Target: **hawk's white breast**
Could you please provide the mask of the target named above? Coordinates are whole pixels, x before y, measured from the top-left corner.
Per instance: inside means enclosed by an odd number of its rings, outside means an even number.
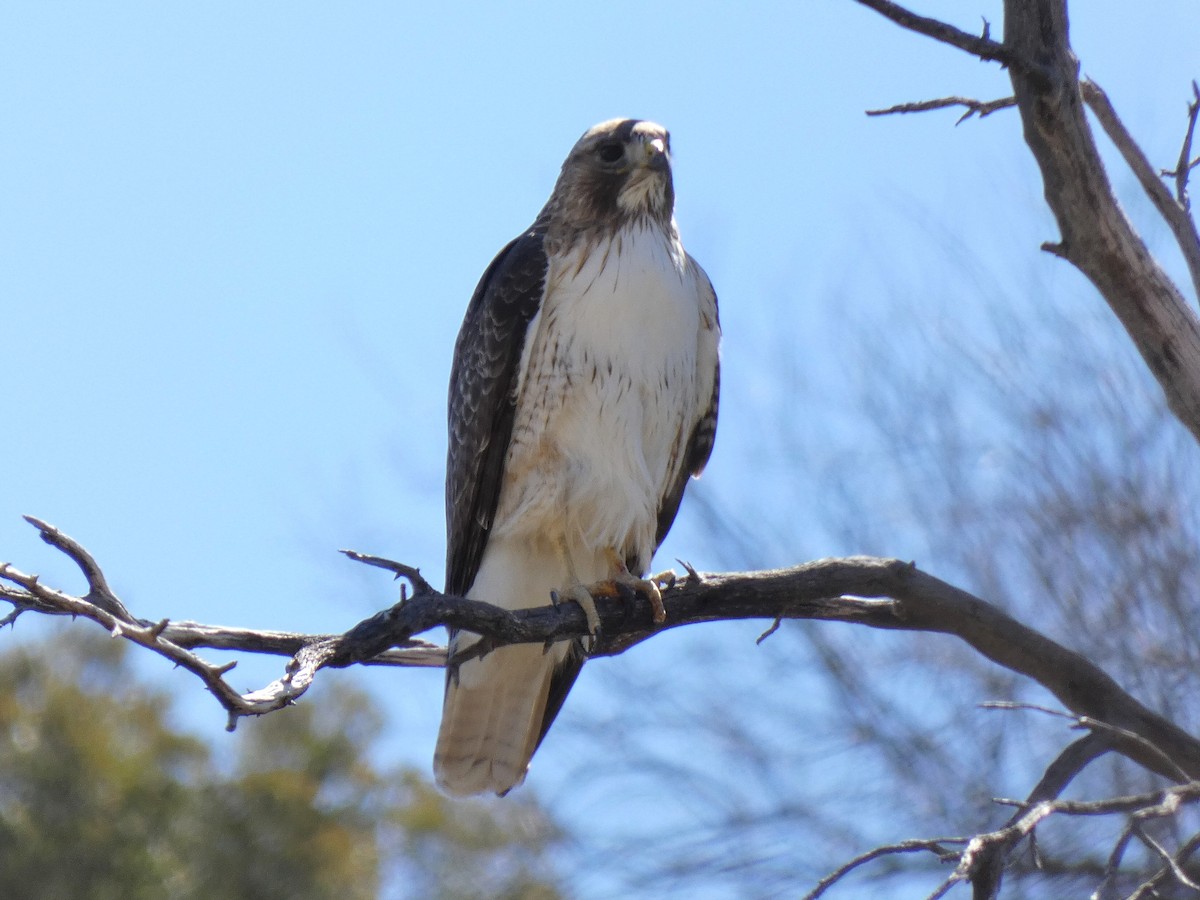
[[[698,349],[706,291],[700,283],[703,276],[687,257],[673,228],[669,234],[654,225],[635,225],[599,242],[551,260],[544,305],[531,325],[521,367],[516,415],[494,536],[517,532],[562,535],[584,569],[592,555],[608,547],[650,563],[660,500],[681,469],[684,448],[699,414]]]

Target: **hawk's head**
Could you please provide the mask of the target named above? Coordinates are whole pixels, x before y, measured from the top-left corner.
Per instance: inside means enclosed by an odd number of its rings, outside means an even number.
[[[615,119],[594,126],[581,137],[565,160],[553,193],[544,212],[572,230],[613,229],[639,219],[647,219],[667,228],[672,219],[674,196],[670,160],[669,132],[654,122],[631,119]]]

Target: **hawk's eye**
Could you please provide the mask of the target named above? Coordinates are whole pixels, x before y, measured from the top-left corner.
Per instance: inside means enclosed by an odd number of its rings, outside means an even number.
[[[608,164],[616,163],[621,160],[624,154],[624,149],[622,144],[617,141],[607,141],[600,144],[597,149],[597,153],[601,161]]]

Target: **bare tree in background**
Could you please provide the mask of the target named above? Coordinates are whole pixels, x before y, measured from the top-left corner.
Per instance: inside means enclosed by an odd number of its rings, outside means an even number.
[[[1190,730],[1200,727],[1200,698],[1191,687],[1200,664],[1200,481],[1193,444],[1110,319],[1086,296],[997,290],[980,313],[961,317],[962,305],[930,283],[893,300],[890,316],[856,322],[857,348],[846,369],[861,374],[838,399],[863,427],[852,446],[831,445],[822,430],[796,425],[813,397],[804,383],[792,384],[756,413],[768,428],[758,466],[779,487],[774,508],[745,508],[715,488],[702,494],[713,553],[730,569],[760,568],[794,553],[817,517],[835,546],[857,549],[903,548],[1069,646],[1084,651],[1145,702]],[[732,641],[726,627],[704,633],[688,648],[709,676],[694,690],[647,696],[640,668],[612,667],[606,680],[621,697],[614,719],[575,725],[598,744],[615,728],[625,744],[611,757],[648,759],[660,783],[694,796],[694,821],[638,866],[632,877],[670,892],[722,880],[743,896],[771,896],[817,879],[866,850],[916,836],[955,835],[999,827],[1011,813],[992,798],[1023,795],[1069,736],[1071,723],[1036,712],[980,708],[986,700],[1057,706],[1044,691],[944,637],[885,635],[795,621],[748,650],[760,627]],[[1088,896],[1102,878],[1121,822],[1076,821],[1043,825],[1038,865],[1028,851],[1014,855],[1005,897]],[[916,895],[946,873],[933,853],[863,867],[858,876],[882,896]],[[1162,780],[1118,756],[1096,762],[1067,795],[1081,798],[1140,793],[1162,786]],[[1160,860],[1131,847],[1118,885],[1126,894],[1156,870]],[[706,750],[695,761],[660,751],[663,726]],[[788,348],[780,343],[762,365],[786,371]],[[1180,818],[1172,826],[1184,840],[1197,820]]]

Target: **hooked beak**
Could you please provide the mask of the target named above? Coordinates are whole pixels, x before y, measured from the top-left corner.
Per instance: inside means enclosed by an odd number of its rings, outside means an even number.
[[[643,165],[654,171],[668,171],[670,167],[670,159],[664,138],[656,137],[642,143],[644,157]]]

